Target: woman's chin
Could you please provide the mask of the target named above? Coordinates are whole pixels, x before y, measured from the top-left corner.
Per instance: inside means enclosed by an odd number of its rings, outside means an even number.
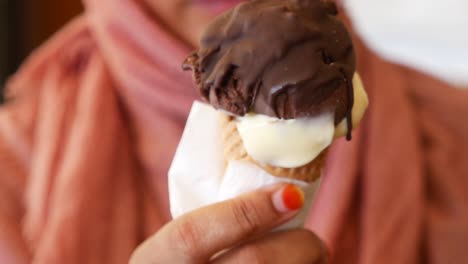
[[[205,10],[212,15],[216,16],[224,12],[242,2],[247,1],[245,0],[194,0],[193,2],[199,7]]]

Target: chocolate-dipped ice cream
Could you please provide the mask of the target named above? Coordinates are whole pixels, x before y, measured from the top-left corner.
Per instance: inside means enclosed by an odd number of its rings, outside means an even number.
[[[317,0],[253,0],[241,4],[215,19],[208,27],[202,37],[199,49],[194,52],[185,60],[183,67],[193,71],[196,84],[203,98],[215,107],[225,110],[240,117],[251,112],[281,119],[294,119],[314,117],[329,112],[333,112],[335,125],[347,118],[347,135],[349,139],[352,124],[351,115],[353,104],[353,77],[355,70],[355,57],[351,38],[344,25],[336,16],[337,12],[336,6],[331,1]]]

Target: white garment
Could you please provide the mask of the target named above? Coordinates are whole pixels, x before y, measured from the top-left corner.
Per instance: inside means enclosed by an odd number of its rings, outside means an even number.
[[[394,62],[409,66],[456,85],[468,87],[468,0],[345,0],[344,4],[353,22],[354,27],[369,47],[386,59]]]

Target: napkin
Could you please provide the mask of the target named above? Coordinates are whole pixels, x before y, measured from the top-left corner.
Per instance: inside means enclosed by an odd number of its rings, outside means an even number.
[[[305,204],[297,216],[277,229],[287,229],[303,227],[305,221],[315,193],[320,184],[320,180],[311,183],[273,176],[254,164],[244,161],[230,161],[225,168],[223,154],[223,147],[221,139],[221,129],[219,119],[219,113],[210,105],[195,101],[190,112],[184,131],[169,171],[168,179],[170,204],[171,213],[174,218],[193,210],[210,204],[229,199],[264,186],[280,183],[292,183],[302,189],[305,195]]]

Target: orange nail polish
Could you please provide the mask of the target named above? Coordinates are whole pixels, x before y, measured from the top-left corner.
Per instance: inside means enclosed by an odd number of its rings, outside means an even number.
[[[297,186],[290,184],[289,184],[284,187],[282,194],[282,199],[285,206],[287,208],[292,211],[295,210],[299,209],[303,206],[304,202],[304,195],[301,189],[300,190]]]

